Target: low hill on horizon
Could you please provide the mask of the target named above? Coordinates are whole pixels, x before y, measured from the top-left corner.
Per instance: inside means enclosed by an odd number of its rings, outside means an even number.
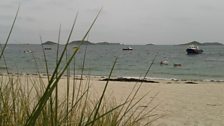
[[[120,43],[116,43],[104,42],[98,42],[94,43],[89,41],[85,41],[84,40],[83,45],[120,45]],[[82,41],[80,40],[75,40],[77,41],[73,41],[68,44],[71,44],[77,45],[81,44]]]
[[[145,44],[148,45],[154,45],[156,44],[148,43],[150,44]]]
[[[45,41],[47,42],[42,43],[42,45],[57,45],[58,43],[50,41]]]
[[[116,43],[104,42],[98,42],[94,44],[99,45],[122,45],[120,43]]]
[[[197,45],[201,46],[214,45],[224,45],[222,43],[216,42],[206,42],[202,43],[197,41],[191,41],[193,42],[189,42],[184,44],[179,44],[182,45]]]
[[[207,42],[203,43],[203,45],[224,45],[222,43],[216,42]]]
[[[81,40],[75,40],[77,41],[73,41],[68,44],[70,45],[80,45],[82,42]],[[89,41],[83,41],[83,46],[84,45],[93,45],[95,44]]]

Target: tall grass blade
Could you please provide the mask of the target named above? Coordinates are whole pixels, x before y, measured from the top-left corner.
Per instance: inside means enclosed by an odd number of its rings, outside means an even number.
[[[56,81],[55,79],[55,75],[56,75],[60,65],[65,52],[67,48],[68,43],[72,34],[74,27],[76,23],[77,15],[74,21],[70,32],[69,35],[68,39],[62,53],[56,66],[52,76],[49,82],[45,92],[41,98],[38,102],[34,109],[33,110],[32,114],[31,115],[27,120],[25,125],[28,126],[36,125],[35,124],[37,119],[41,112],[41,111],[45,105],[47,101],[51,94],[49,95],[50,92],[49,91],[52,85],[54,80],[55,80],[56,82],[58,78],[56,78]]]
[[[94,123],[96,121],[107,115],[121,107],[125,105],[127,102],[124,103],[119,105],[113,108],[101,115],[100,115],[93,120],[89,122],[88,122],[84,125],[87,126],[91,125],[92,126]]]
[[[33,110],[32,114],[31,115],[27,120],[25,125],[28,126],[30,126],[35,125],[36,121],[45,105],[55,88],[62,75],[63,75],[65,71],[68,67],[70,63],[74,57],[76,55],[77,51],[73,53],[73,54],[68,61],[65,66],[60,73],[61,74],[57,77],[59,78],[54,79],[55,74],[61,63],[61,61],[67,48],[68,44],[69,41],[73,31],[76,20],[76,18],[72,26],[71,31],[68,38],[67,42],[62,53],[58,63],[51,78],[47,87],[43,95],[39,101],[36,106]],[[91,29],[93,25],[96,21],[97,17],[98,17],[99,13],[98,14],[88,30],[87,33],[89,33],[89,32]],[[83,38],[84,41],[85,39],[85,38],[88,34],[87,35],[86,34]],[[82,41],[81,45],[83,43]]]
[[[104,88],[101,96],[99,100],[99,103],[97,105],[97,109],[96,107],[95,113],[93,119],[92,125],[90,126],[93,126],[95,122],[100,108],[103,98],[105,95],[106,90],[109,83],[110,77],[111,79],[112,73],[113,71],[118,58],[116,56],[116,58],[112,67],[110,73],[108,77],[108,79]]]
[[[2,56],[4,62],[4,66],[5,64],[7,74],[9,74],[9,72],[8,68],[4,54]],[[2,45],[0,43],[0,48],[2,51]]]
[[[60,124],[61,125],[68,117],[68,114],[71,113],[74,108],[77,107],[77,106],[87,93],[88,91],[89,93],[89,89],[88,89],[83,92],[83,93],[74,104],[71,108],[67,114],[67,115],[65,115]]]
[[[40,39],[42,50],[44,57],[45,67],[47,75],[48,82],[49,84],[50,79],[49,68],[48,67],[48,63],[45,50],[43,43],[42,37],[40,35]],[[50,97],[50,102],[49,106],[50,110],[50,114],[51,118],[50,117],[51,121],[52,126],[54,123],[53,106],[53,99],[54,98]]]
[[[149,72],[156,59],[157,55],[158,54],[156,54],[153,59],[147,70],[147,72],[145,74],[143,79],[145,79]]]
[[[83,78],[84,71],[85,65],[86,56],[87,50],[87,44],[85,47],[84,57],[82,65],[81,77],[81,81]]]
[[[86,56],[87,48],[87,44],[85,49],[83,61],[81,71],[81,75],[80,82],[78,87],[77,94],[76,98],[78,98],[80,93],[81,93],[82,81],[83,83],[82,79],[83,81],[83,77],[85,65]]]
[[[130,101],[121,117],[117,122],[117,126],[118,125],[122,122],[121,121],[130,110],[136,105],[138,105],[136,103],[141,101],[139,99],[133,106],[132,104],[135,98],[141,87],[143,83],[142,81],[139,86],[138,85],[136,92],[135,90],[134,94],[130,100]],[[151,68],[154,63],[157,56],[158,55],[155,55],[146,72],[143,78],[144,79],[145,79],[149,72]],[[129,98],[129,97],[125,100],[127,101]],[[124,108],[123,106],[122,109]]]
[[[40,35],[40,39],[42,50],[44,57],[45,67],[47,75],[48,81],[48,83],[50,79],[49,76],[49,71],[47,59],[46,54],[43,43],[42,38]]]
[[[81,117],[79,123],[79,125],[77,126],[82,126],[82,124],[84,116],[85,111],[87,106],[87,102],[89,94],[89,89],[90,87],[88,82],[87,86],[87,90],[86,97],[84,102],[84,106],[83,106],[82,110],[81,114],[82,112]]]
[[[54,123],[55,121],[55,126],[59,125],[58,124],[58,84],[56,85],[55,98],[55,120]],[[61,24],[59,27],[58,40],[56,54],[56,66],[58,63],[59,52],[59,48],[61,33]],[[58,72],[56,69],[56,79],[58,76]]]
[[[68,113],[69,109],[69,95],[70,81],[70,65],[69,63],[67,70],[67,88],[66,93],[67,91],[66,102],[67,102],[66,107],[66,113]],[[68,59],[68,47],[66,50],[66,63]],[[68,126],[68,117],[66,120],[66,125]]]
[[[17,19],[20,7],[20,5],[17,10],[16,15],[13,22],[9,32],[8,36],[4,45],[1,51],[0,55],[0,59],[1,59],[3,55],[7,45],[10,37],[15,24],[16,20]]]

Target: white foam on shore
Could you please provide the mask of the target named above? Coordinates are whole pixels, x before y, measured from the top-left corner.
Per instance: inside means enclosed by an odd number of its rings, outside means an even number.
[[[132,76],[121,76],[117,77],[112,77],[115,78],[122,78],[131,79],[129,78],[140,79],[153,80],[157,80],[172,81],[195,81],[210,82],[224,82],[224,80],[220,80],[210,79],[203,79],[205,80],[197,79],[199,80],[195,79],[182,79],[172,78],[168,78],[154,77],[145,77],[147,78]]]
[[[121,78],[132,79],[130,78],[136,79],[140,79],[153,80],[157,80],[172,81],[200,81],[204,82],[202,81],[207,82],[224,82],[224,80],[207,79],[202,80],[198,79],[199,80],[195,79],[185,79],[169,78],[153,77],[147,77],[143,78],[145,77],[128,76],[113,76],[110,78]],[[25,73],[9,73],[10,76],[11,75],[27,75],[36,76],[39,74],[35,73],[31,74]],[[87,77],[100,78],[106,78],[109,76],[95,75],[83,75],[83,77]],[[6,73],[1,73],[0,75],[7,76],[8,74]],[[41,73],[41,76],[48,76],[44,73]],[[79,77],[82,75],[75,75],[75,77]],[[73,75],[70,76],[73,77]],[[64,76],[66,76],[65,74]]]

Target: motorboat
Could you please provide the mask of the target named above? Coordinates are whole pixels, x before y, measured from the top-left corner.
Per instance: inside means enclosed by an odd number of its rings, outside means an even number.
[[[162,60],[160,63],[160,65],[168,65],[170,63],[166,60]]]
[[[190,45],[186,50],[186,51],[188,55],[196,54],[200,54],[204,51],[201,49],[199,49],[199,47],[194,45]]]
[[[28,49],[23,51],[25,52],[23,53],[32,53],[32,51]]]
[[[129,47],[125,48],[121,49],[123,50],[133,50],[133,48]]]
[[[183,65],[179,63],[176,63],[172,65],[175,67],[181,67]]]
[[[44,50],[51,50],[53,49],[49,47],[45,47]]]

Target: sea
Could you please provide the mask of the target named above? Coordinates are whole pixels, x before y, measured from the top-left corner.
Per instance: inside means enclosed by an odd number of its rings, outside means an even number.
[[[187,55],[186,50],[187,46],[169,45],[83,45],[76,55],[73,59],[69,67],[71,76],[73,74],[77,75],[82,73],[84,69],[83,74],[87,75],[100,76],[108,76],[111,70],[116,58],[118,58],[113,71],[112,74],[113,77],[144,77],[145,75],[149,78],[159,79],[204,80],[216,80],[220,81],[224,80],[224,46],[218,46],[214,45],[206,46],[201,46],[199,47],[205,51],[201,54],[195,55]],[[46,68],[43,51],[41,45],[35,44],[9,44],[6,48],[4,55],[0,60],[0,72],[3,73],[9,72],[10,73],[31,74],[42,73],[46,73]],[[49,73],[52,73],[56,65],[57,53],[57,45],[44,45],[45,48],[51,48],[45,51],[46,56]],[[74,51],[75,45],[69,45],[67,55],[67,59],[71,56]],[[62,69],[66,61],[66,56],[64,56],[60,69]],[[126,48],[130,46],[134,49],[130,51],[125,51],[121,49]],[[59,45],[59,55],[60,55],[64,47],[63,45]],[[161,65],[160,62],[165,60],[168,61],[168,65]],[[175,67],[174,64],[181,64],[181,66]],[[25,50],[30,50],[31,52]]]

